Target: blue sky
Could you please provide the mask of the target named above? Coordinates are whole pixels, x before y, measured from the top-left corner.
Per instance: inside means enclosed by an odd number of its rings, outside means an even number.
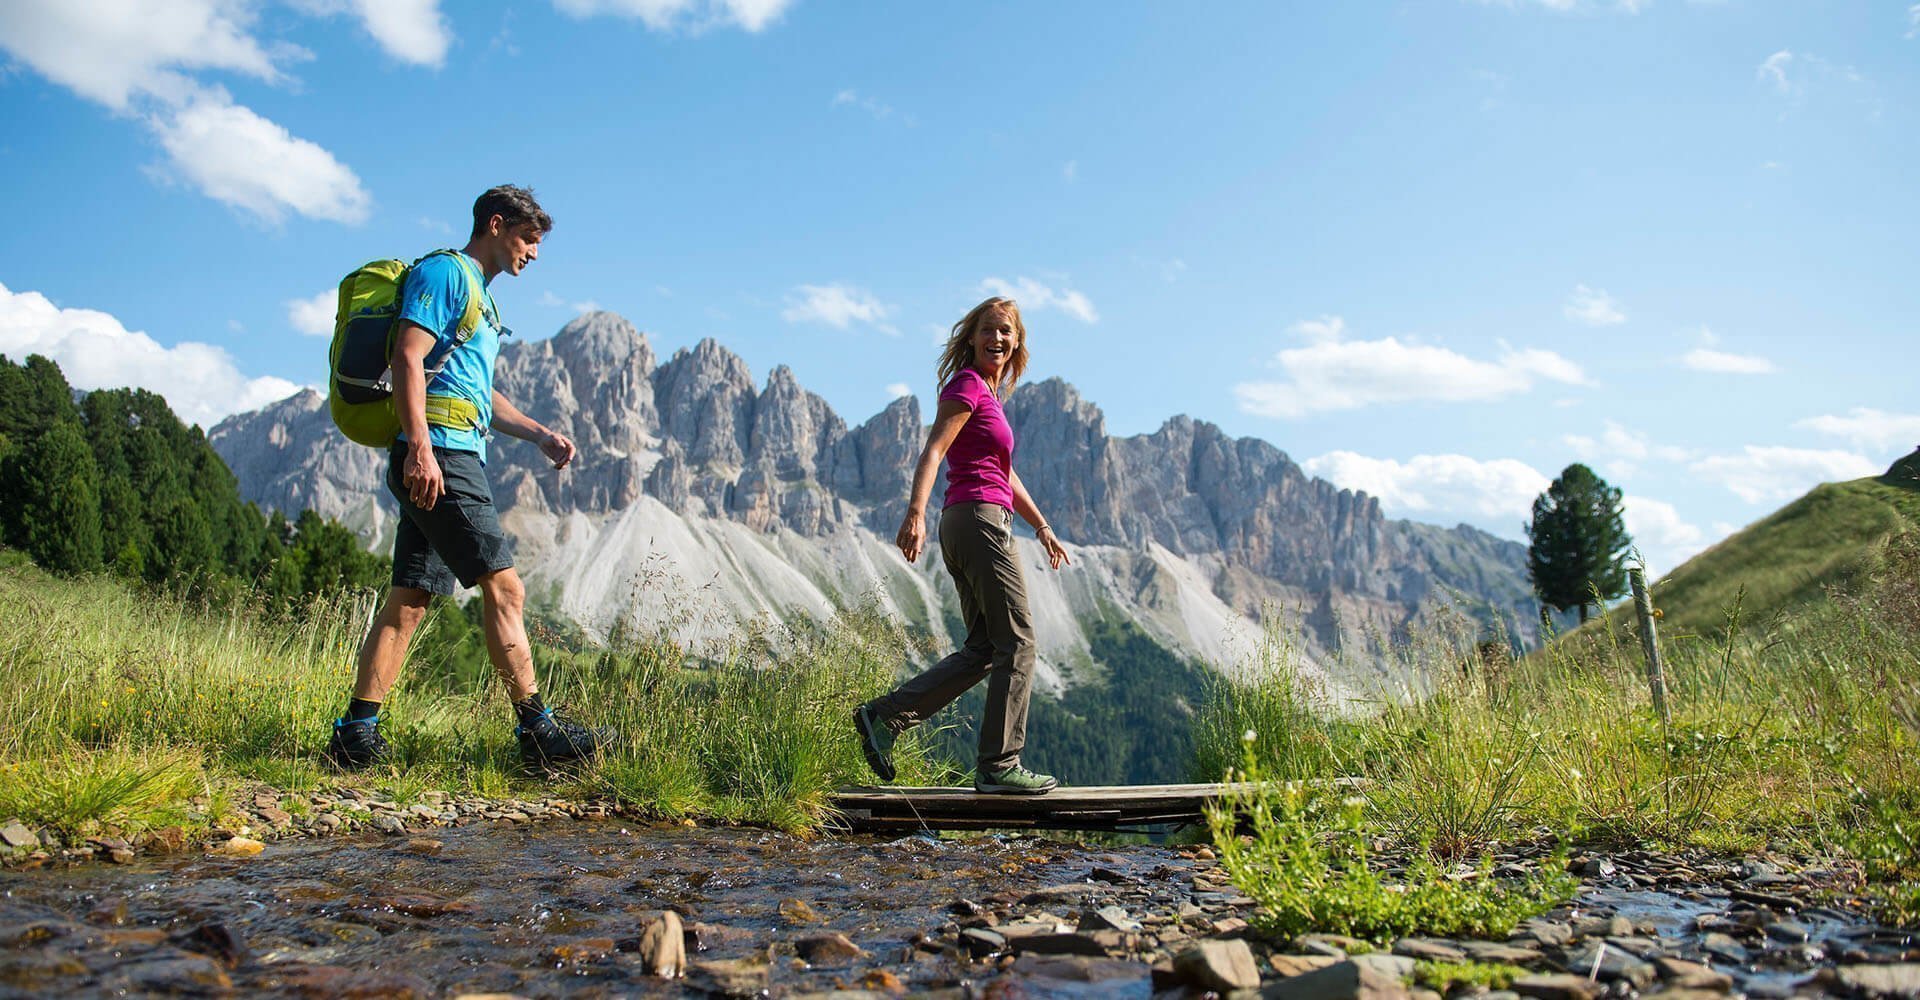
[[[1010,290],[1026,307],[1036,377],[1063,376],[1105,410],[1112,433],[1147,433],[1180,412],[1271,441],[1317,474],[1379,495],[1390,514],[1520,535],[1530,500],[1567,462],[1585,461],[1628,492],[1631,526],[1658,572],[1821,481],[1876,472],[1920,441],[1909,354],[1919,321],[1920,6],[1909,1],[1455,0],[1391,3],[888,4],[763,0],[569,0],[511,5],[404,0],[15,1],[0,7],[0,177],[10,209],[0,244],[0,353],[51,353],[81,386],[146,384],[203,423],[323,379],[325,342],[310,304],[359,261],[461,243],[473,196],[495,182],[531,183],[557,221],[537,264],[495,288],[508,322],[524,337],[548,337],[581,308],[611,308],[648,332],[661,356],[711,335],[745,357],[758,377],[782,363],[856,424],[904,389],[929,398],[937,335],[988,291]]]

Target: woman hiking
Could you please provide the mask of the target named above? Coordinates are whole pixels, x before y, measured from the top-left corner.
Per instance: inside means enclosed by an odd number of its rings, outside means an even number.
[[[896,778],[890,754],[899,733],[925,721],[984,678],[990,679],[981,726],[974,788],[987,793],[1042,794],[1058,786],[1056,779],[1021,766],[1035,653],[1032,621],[1020,560],[1012,535],[1012,516],[1016,512],[1033,527],[1053,569],[1071,560],[1013,470],[1014,433],[1001,406],[1028,365],[1027,335],[1015,301],[997,297],[984,301],[954,325],[937,368],[942,387],[932,428],[914,471],[907,511],[895,542],[909,562],[916,561],[926,543],[926,506],[940,462],[947,462],[947,486],[939,529],[940,551],[957,590],[968,636],[961,648],[890,693],[858,707],[854,714],[866,760],[883,781]]]

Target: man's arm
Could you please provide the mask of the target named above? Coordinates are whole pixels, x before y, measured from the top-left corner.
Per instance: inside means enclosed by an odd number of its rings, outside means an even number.
[[[409,448],[403,466],[403,480],[415,505],[426,510],[432,509],[444,491],[444,482],[440,468],[432,452],[430,434],[425,413],[425,359],[437,342],[434,334],[419,325],[404,320],[399,323],[390,360],[393,382],[393,402]]]
[[[508,436],[534,443],[549,460],[553,461],[556,469],[564,468],[576,454],[575,445],[569,438],[548,428],[524,414],[506,397],[496,389],[492,393],[492,429]]]

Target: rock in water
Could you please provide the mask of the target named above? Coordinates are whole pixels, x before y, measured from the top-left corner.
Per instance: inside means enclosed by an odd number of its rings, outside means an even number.
[[[1348,961],[1278,981],[1261,992],[1262,1000],[1408,1000],[1412,995],[1399,980],[1357,963]]]
[[[651,915],[646,921],[639,939],[639,951],[644,969],[650,975],[668,978],[679,978],[684,972],[686,964],[683,925],[677,913],[669,910]]]
[[[1202,941],[1178,954],[1174,960],[1174,973],[1182,982],[1205,989],[1223,992],[1258,988],[1260,982],[1258,968],[1250,948],[1242,939]]]

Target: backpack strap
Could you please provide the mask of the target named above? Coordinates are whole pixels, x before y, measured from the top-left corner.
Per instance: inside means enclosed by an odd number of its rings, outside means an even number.
[[[467,279],[467,299],[465,308],[454,332],[455,346],[463,344],[475,333],[483,316],[496,330],[503,330],[495,304],[486,290],[484,279],[477,266],[462,251],[451,249],[434,250],[416,261],[415,265],[429,258],[440,255],[451,256]]]

